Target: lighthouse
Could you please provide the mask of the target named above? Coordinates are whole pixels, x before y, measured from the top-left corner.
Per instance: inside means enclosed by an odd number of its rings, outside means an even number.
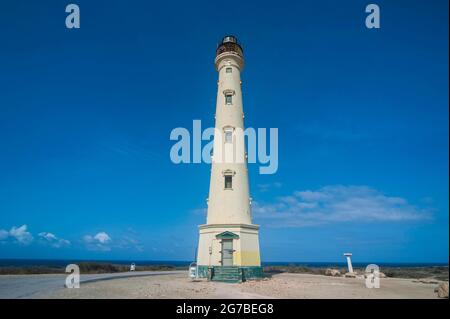
[[[217,46],[215,60],[215,67],[218,74],[214,140],[211,165],[211,173],[206,224],[199,225],[199,240],[197,256],[198,277],[208,277],[212,280],[236,282],[257,278],[262,276],[259,247],[259,226],[252,224],[251,206],[244,134],[244,114],[243,110],[241,73],[244,67],[244,57],[242,47],[234,36],[225,36]]]

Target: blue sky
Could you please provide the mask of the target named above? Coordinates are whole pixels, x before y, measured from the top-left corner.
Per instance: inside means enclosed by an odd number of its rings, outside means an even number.
[[[352,251],[356,262],[448,262],[449,225],[448,186],[448,1],[375,1],[381,7],[381,30],[364,28],[366,1],[254,1],[203,2],[191,1],[76,1],[81,10],[81,29],[65,29],[65,1],[15,1],[3,3],[0,15],[0,258],[56,258],[194,260],[199,225],[205,222],[204,210],[209,187],[209,168],[208,164],[174,165],[170,160],[170,131],[177,127],[191,128],[193,119],[201,119],[203,127],[213,126],[217,77],[213,62],[217,42],[226,34],[235,34],[243,44],[247,66],[242,74],[246,126],[279,128],[279,169],[275,175],[260,175],[256,164],[249,166],[251,194],[254,200],[254,222],[261,225],[260,238],[262,261],[344,261],[342,252]]]

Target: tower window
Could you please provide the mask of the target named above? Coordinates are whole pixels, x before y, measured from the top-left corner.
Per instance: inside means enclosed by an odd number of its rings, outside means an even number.
[[[225,189],[232,189],[232,176],[230,175],[226,175],[224,176],[225,180]]]
[[[230,89],[225,89],[223,93],[225,97],[225,105],[232,105],[232,98],[235,93],[235,91]]]
[[[225,128],[224,132],[225,136],[225,143],[232,143],[233,135],[232,137],[233,129],[231,128]]]
[[[231,67],[227,67],[226,69],[226,73],[232,73],[232,68]]]
[[[227,93],[225,96],[225,101],[226,105],[232,105],[232,95],[231,93]]]

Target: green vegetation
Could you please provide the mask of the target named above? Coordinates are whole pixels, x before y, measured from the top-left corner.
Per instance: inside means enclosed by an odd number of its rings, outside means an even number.
[[[436,266],[434,267],[391,267],[385,268],[381,271],[384,272],[387,277],[406,278],[419,279],[426,278],[430,278],[438,280],[449,281],[449,266]]]
[[[59,266],[23,266],[19,267],[0,267],[0,275],[13,274],[17,275],[32,274],[61,274],[65,273],[65,267]],[[78,264],[81,274],[92,274],[107,273],[128,272],[131,266],[125,265],[107,263],[89,262],[82,262]],[[178,269],[186,270],[188,267],[178,267],[170,265],[136,265],[136,271],[161,271],[180,270]]]
[[[449,280],[449,266],[427,266],[425,267],[381,267],[380,271],[384,273],[387,277],[398,278],[425,279],[424,278],[447,281]],[[346,269],[340,269],[337,267],[329,267],[325,268],[289,265],[287,266],[268,266],[264,267],[264,273],[271,275],[284,272],[291,273],[301,273],[310,274],[325,275],[326,269],[329,268],[339,269],[341,273],[345,275]],[[360,274],[364,273],[364,268],[354,268],[354,271]]]
[[[301,273],[308,274],[325,275],[326,268],[309,267],[305,266],[293,266],[287,265],[289,266],[267,266],[263,268],[265,274],[274,274],[286,272],[289,273]]]
[[[449,266],[428,266],[426,267],[381,267],[380,271],[384,273],[387,277],[399,278],[422,279],[426,278],[431,279],[449,281]],[[329,268],[339,269],[341,274],[345,274],[346,270],[338,267],[314,267],[290,265],[284,266],[268,266],[264,267],[264,271],[265,275],[270,276],[279,273],[298,273],[320,275],[325,275],[326,269]],[[61,266],[22,266],[20,267],[0,267],[0,275],[13,274],[17,275],[34,274],[65,274],[65,267]],[[128,272],[130,267],[129,265],[93,262],[82,262],[78,264],[81,274],[117,273],[118,272]],[[136,271],[159,271],[182,270],[187,270],[186,266],[162,265],[136,265]],[[360,274],[364,273],[364,268],[355,268],[355,271]]]
[[[64,273],[64,268],[56,267],[34,266],[28,266],[24,267],[0,267],[0,275],[12,275],[12,274],[16,275],[37,274],[51,274]]]

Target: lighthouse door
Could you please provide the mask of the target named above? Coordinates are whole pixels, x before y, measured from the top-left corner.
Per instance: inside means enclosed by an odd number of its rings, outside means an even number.
[[[222,266],[233,266],[233,240],[231,239],[222,239]]]

